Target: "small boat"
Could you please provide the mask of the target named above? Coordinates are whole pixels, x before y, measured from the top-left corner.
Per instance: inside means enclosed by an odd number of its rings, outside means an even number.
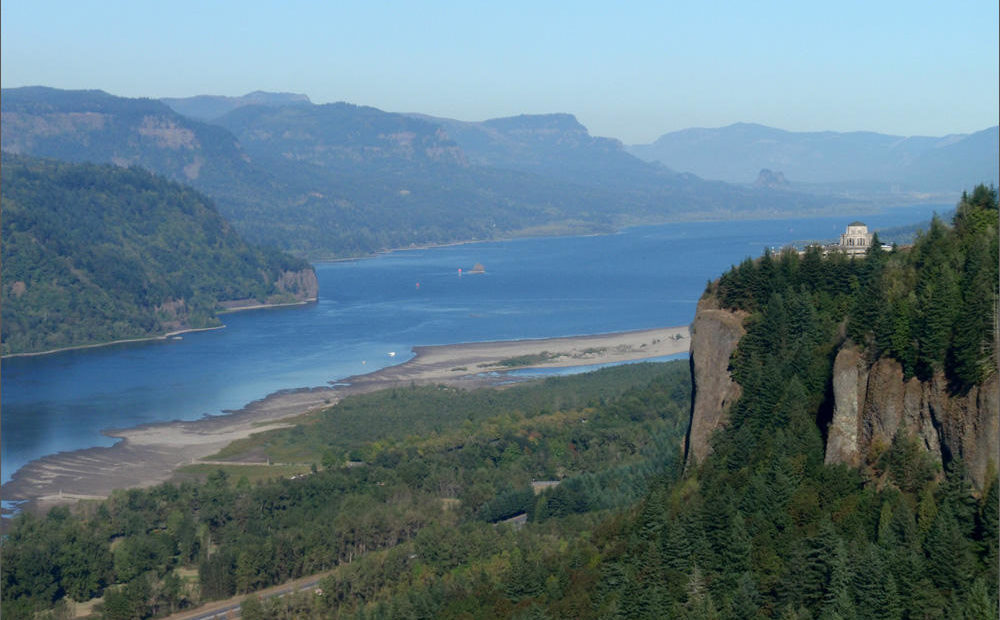
[[[396,352],[394,351],[392,351],[388,353],[389,358],[390,357],[394,357],[396,356]]]

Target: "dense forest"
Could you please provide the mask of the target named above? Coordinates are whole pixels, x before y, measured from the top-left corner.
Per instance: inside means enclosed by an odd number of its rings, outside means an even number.
[[[247,245],[220,216],[209,200],[197,192],[137,168],[121,168],[108,165],[72,164],[3,154],[2,171],[3,196],[2,247],[3,354],[20,353],[157,335],[172,330],[220,325],[215,313],[221,301],[252,299],[261,302],[291,302],[309,295],[298,283],[283,286],[283,274],[311,269],[306,262],[272,250]]]
[[[743,388],[728,427],[713,439],[714,452],[678,485],[657,485],[619,533],[628,543],[607,554],[604,574],[618,574],[618,586],[598,601],[625,616],[837,618],[997,617],[997,487],[995,467],[984,489],[973,490],[960,458],[946,459],[943,472],[915,438],[901,434],[870,456],[860,469],[824,465],[823,433],[835,344],[846,335],[867,345],[869,356],[892,355],[916,376],[945,371],[956,394],[996,372],[995,332],[997,288],[997,192],[981,186],[961,199],[951,227],[936,219],[910,250],[884,253],[876,242],[865,259],[787,252],[746,262],[724,275],[707,294],[717,295],[723,306],[748,310],[747,331],[731,361],[733,375]]]
[[[485,389],[469,392],[436,386],[405,388],[352,397],[305,420],[301,425],[229,450],[243,460],[241,450],[264,450],[270,458],[294,458],[313,465],[294,478],[266,479],[268,466],[212,468],[204,480],[117,492],[106,502],[53,509],[45,518],[23,513],[14,519],[2,541],[3,617],[31,617],[35,610],[67,606],[68,599],[80,601],[103,595],[103,615],[110,618],[147,617],[355,562],[382,549],[407,557],[417,548],[421,560],[404,564],[411,569],[423,563],[429,577],[445,562],[451,567],[482,555],[489,546],[513,550],[520,544],[516,530],[492,524],[522,511],[537,523],[577,519],[598,523],[589,513],[600,514],[635,503],[645,492],[650,479],[679,472],[690,389],[685,361],[666,364],[637,364],[501,390]],[[560,482],[535,496],[531,486],[535,479]],[[286,448],[304,436],[309,440],[293,455]],[[243,474],[256,472],[260,481],[253,483]],[[454,537],[455,527],[469,535]]]
[[[298,420],[297,426],[250,438],[217,455],[237,462],[253,456],[301,466],[297,478],[266,481],[266,466],[195,467],[186,473],[194,480],[116,493],[108,501],[15,518],[3,541],[3,612],[12,619],[103,594],[101,613],[110,618],[146,617],[326,570],[318,589],[274,598],[246,597],[241,608],[245,618],[433,618],[995,618],[998,614],[998,488],[995,469],[982,488],[973,487],[961,459],[949,454],[941,467],[915,438],[899,433],[856,468],[823,464],[834,350],[847,337],[865,346],[867,356],[894,356],[915,378],[943,372],[956,395],[996,373],[997,192],[981,186],[961,199],[950,226],[936,219],[911,248],[883,252],[877,243],[865,258],[784,251],[737,265],[705,290],[722,306],[746,311],[746,332],[731,360],[731,372],[743,389],[703,463],[683,465],[681,446],[689,415],[691,384],[686,363],[627,366],[500,390],[465,392],[439,386],[412,387],[359,396]]]

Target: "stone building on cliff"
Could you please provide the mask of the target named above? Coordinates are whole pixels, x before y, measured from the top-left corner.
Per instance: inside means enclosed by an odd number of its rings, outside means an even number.
[[[838,248],[850,256],[864,255],[872,244],[873,234],[869,232],[867,226],[859,221],[855,221],[847,226],[845,233],[841,234]]]

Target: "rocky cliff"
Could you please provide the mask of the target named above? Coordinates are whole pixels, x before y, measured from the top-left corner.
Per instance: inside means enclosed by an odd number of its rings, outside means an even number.
[[[983,385],[974,386],[964,394],[952,394],[942,372],[925,381],[912,377],[905,380],[901,364],[890,357],[869,361],[860,348],[847,340],[837,351],[832,374],[832,419],[827,430],[824,462],[860,466],[873,461],[898,432],[911,433],[941,464],[958,457],[963,460],[975,485],[982,489],[988,475],[995,475],[1000,444],[1000,378],[995,374]],[[691,358],[693,387],[692,412],[687,441],[687,464],[696,466],[711,452],[709,439],[716,430],[728,424],[731,406],[740,396],[742,387],[730,377],[729,360],[745,331],[742,324],[745,313],[719,309],[711,296],[701,299],[691,330]]]
[[[832,376],[834,405],[833,416],[829,429],[825,457],[826,463],[842,463],[857,466],[868,462],[890,443],[898,432],[907,432],[920,439],[925,448],[940,462],[960,457],[964,462],[975,485],[981,489],[991,469],[996,467],[1000,435],[998,416],[1000,409],[1000,381],[995,373],[984,385],[974,386],[963,395],[952,395],[942,372],[925,381],[913,377],[905,381],[901,364],[890,357],[869,362],[858,347],[848,341],[837,353]]]
[[[710,453],[709,439],[714,432],[728,422],[730,406],[738,399],[741,393],[740,386],[732,380],[729,369],[730,358],[745,332],[743,321],[747,313],[719,309],[714,298],[706,296],[700,300],[691,330],[691,359],[693,391],[692,414],[688,432],[686,448],[688,462],[698,464]]]

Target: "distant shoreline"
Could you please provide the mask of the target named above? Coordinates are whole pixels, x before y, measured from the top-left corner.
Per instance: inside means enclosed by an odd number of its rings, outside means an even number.
[[[43,351],[6,354],[0,357],[3,359],[41,356],[70,351],[104,347],[122,344],[161,341],[181,335],[190,333],[222,329],[227,326],[223,325],[199,328],[190,328],[167,332],[161,335],[127,339],[122,339],[105,342],[70,346]],[[217,311],[218,316],[248,310],[267,309],[303,305],[315,302],[316,297],[301,301],[276,304],[257,304],[250,306],[235,307]]]
[[[404,363],[329,383],[333,386],[281,390],[234,411],[190,421],[157,422],[126,429],[107,429],[103,434],[123,440],[110,447],[95,447],[44,456],[20,468],[0,490],[3,500],[24,502],[22,509],[40,513],[55,505],[106,497],[115,489],[146,487],[170,480],[178,468],[209,457],[234,441],[261,432],[287,426],[287,418],[334,405],[346,396],[399,386],[444,384],[467,389],[510,383],[509,371],[522,369],[585,366],[645,360],[689,351],[690,336],[688,326],[544,339],[464,343],[413,347],[414,357]]]
[[[339,256],[309,255],[302,256],[312,264],[349,262],[369,259],[404,251],[433,249],[484,243],[505,242],[530,239],[577,237],[597,237],[618,234],[628,228],[677,224],[722,222],[731,221],[759,221],[807,219],[836,216],[827,208],[814,208],[809,210],[790,212],[754,211],[749,213],[731,212],[714,212],[710,214],[695,213],[679,216],[644,218],[634,221],[623,221],[607,230],[578,231],[553,229],[549,230],[527,229],[492,238],[458,240],[438,243],[433,242],[376,250],[355,256]],[[855,199],[833,195],[836,206],[853,207],[859,216],[879,214],[889,210],[923,205],[952,204],[955,199],[952,195],[935,193],[923,196],[896,196],[861,198]]]
[[[315,297],[299,301],[270,304],[256,304],[244,306],[236,306],[229,308],[225,308],[216,312],[217,315],[230,314],[245,311],[263,309],[269,309],[307,305],[315,302],[319,299]]]
[[[123,339],[105,342],[82,345],[77,345],[36,352],[16,353],[3,355],[2,359],[26,357],[35,357],[76,350],[81,350],[104,347],[122,344],[158,341],[166,340],[175,336],[195,332],[223,329],[225,325],[200,328],[192,328],[168,332],[161,335],[129,339]]]

